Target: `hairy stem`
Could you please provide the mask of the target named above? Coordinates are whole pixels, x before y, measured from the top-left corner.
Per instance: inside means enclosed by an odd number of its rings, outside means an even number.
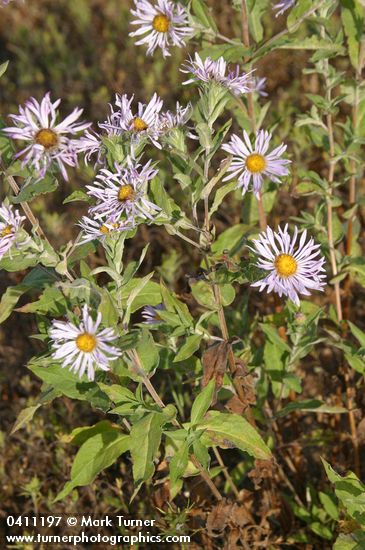
[[[248,19],[247,5],[246,0],[241,0],[241,14],[242,36],[243,43],[248,49],[250,46],[250,39]],[[256,134],[257,127],[254,107],[253,96],[251,92],[246,93],[247,102],[247,106],[248,114],[250,121],[251,127],[253,134]],[[260,190],[258,200],[258,205],[259,223],[261,231],[265,231],[267,227],[267,219],[262,200],[262,195]],[[249,62],[249,57],[245,60],[248,64],[248,72],[252,68]]]

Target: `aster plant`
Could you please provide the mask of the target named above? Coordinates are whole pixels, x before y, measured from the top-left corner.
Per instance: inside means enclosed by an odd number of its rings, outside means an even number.
[[[77,107],[63,120],[59,113],[60,100],[30,98],[2,131],[1,169],[8,197],[0,209],[0,267],[9,271],[28,272],[20,282],[6,290],[0,305],[1,322],[9,316],[21,297],[32,297],[18,312],[35,313],[42,352],[31,359],[28,366],[49,388],[49,401],[60,395],[87,402],[108,419],[84,431],[75,464],[89,464],[82,478],[71,471],[71,478],[55,499],[65,499],[75,488],[92,483],[99,472],[128,452],[125,468],[132,466],[135,499],[143,484],[153,491],[156,464],[170,500],[183,499],[190,490],[188,477],[200,476],[215,499],[221,502],[228,492],[239,504],[252,484],[262,486],[265,471],[296,516],[310,520],[309,501],[301,511],[302,485],[293,490],[290,432],[287,445],[280,430],[290,414],[347,414],[350,422],[355,472],[360,472],[355,399],[347,386],[365,374],[363,365],[365,334],[351,319],[351,285],[364,285],[364,260],[360,250],[361,222],[355,190],[362,175],[363,115],[363,30],[352,31],[348,21],[364,23],[357,7],[324,0],[254,4],[234,2],[232,30],[242,24],[242,38],[222,35],[209,8],[202,0],[189,2],[135,0],[130,16],[136,46],[143,45],[158,65],[179,48],[184,50],[175,65],[179,83],[176,94],[139,91],[135,98],[119,90],[95,128],[79,120],[83,110]],[[274,98],[264,89],[269,74],[263,74],[259,61],[270,52],[284,48],[301,49],[301,41],[311,53],[309,72],[314,74],[318,93],[307,94],[310,112],[298,113],[300,107]],[[79,217],[73,214],[73,238],[58,248],[46,234],[40,196],[56,188],[55,176],[67,179],[67,167],[82,171],[84,184],[67,196],[63,203],[81,201],[84,207]],[[305,370],[318,363],[322,344],[336,351],[342,371],[336,375],[345,389],[328,402],[300,397],[306,391]],[[286,28],[267,38],[271,28],[265,26],[273,11],[279,15],[292,7]],[[89,439],[97,436],[100,448],[90,466]],[[350,62],[343,73],[331,59],[339,53]],[[198,52],[187,51],[191,37]],[[303,40],[304,29],[314,33]],[[317,517],[312,532],[319,532]],[[338,481],[326,466],[327,475]],[[340,8],[342,19],[334,14]]]

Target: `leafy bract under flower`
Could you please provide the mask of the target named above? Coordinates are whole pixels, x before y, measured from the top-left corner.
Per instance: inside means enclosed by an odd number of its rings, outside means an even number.
[[[53,358],[61,361],[63,367],[69,367],[70,370],[78,373],[80,378],[87,372],[88,379],[93,380],[95,376],[95,371],[97,368],[108,372],[110,362],[116,359],[121,355],[121,351],[111,344],[118,337],[112,328],[101,329],[100,326],[102,317],[99,312],[95,322],[85,304],[82,311],[82,320],[76,323],[59,321],[56,320],[52,321],[52,326],[49,333],[54,351],[52,355]]]
[[[171,55],[169,51],[170,46],[176,46],[182,48],[185,44],[185,40],[193,34],[193,29],[189,26],[188,15],[186,10],[182,4],[168,0],[158,0],[153,4],[147,0],[134,0],[135,9],[130,11],[136,18],[130,24],[140,26],[137,30],[130,33],[130,37],[138,37],[142,36],[136,43],[136,45],[148,44],[147,54],[152,55],[158,47],[162,50],[163,58]]]
[[[25,103],[25,107],[19,106],[19,115],[9,115],[16,125],[1,130],[12,139],[28,142],[28,145],[17,154],[15,158],[22,157],[22,166],[28,165],[34,167],[42,179],[53,164],[57,164],[65,180],[68,180],[66,166],[77,166],[77,148],[75,144],[76,140],[70,138],[67,134],[75,135],[89,127],[91,123],[76,123],[84,110],[77,108],[61,122],[57,122],[58,114],[57,108],[60,104],[61,100],[52,101],[48,92],[39,104],[35,98],[31,98]]]
[[[222,149],[231,154],[233,158],[228,170],[230,174],[224,178],[224,181],[237,177],[238,181],[238,188],[242,188],[242,195],[248,191],[252,180],[252,190],[258,199],[263,184],[264,176],[277,183],[280,183],[280,177],[287,176],[289,172],[287,166],[292,161],[280,158],[286,150],[287,146],[283,144],[268,153],[268,151],[272,135],[266,131],[261,130],[256,133],[256,138],[253,146],[251,142],[249,136],[246,131],[243,131],[243,140],[235,134],[231,138],[228,144],[223,145]]]
[[[249,247],[257,256],[256,266],[268,272],[266,277],[250,285],[257,288],[261,291],[267,288],[267,292],[277,292],[280,296],[285,295],[297,305],[300,305],[299,294],[309,296],[312,290],[323,291],[326,277],[324,266],[325,258],[320,255],[320,244],[315,244],[312,237],[307,241],[307,230],[303,231],[299,240],[299,231],[296,226],[293,237],[288,232],[288,225],[285,225],[284,229],[280,228],[275,232],[270,228],[260,234],[258,239],[253,239],[254,247]]]

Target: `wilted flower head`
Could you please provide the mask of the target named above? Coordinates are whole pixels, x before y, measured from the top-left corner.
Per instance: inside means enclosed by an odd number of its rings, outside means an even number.
[[[149,138],[158,148],[162,148],[157,141],[160,135],[160,112],[164,103],[155,93],[148,104],[138,103],[137,111],[133,112],[131,107],[134,97],[128,98],[127,94],[121,95],[116,93],[116,101],[115,99],[116,111],[112,107],[112,112],[108,119],[103,123],[99,123],[100,128],[104,129],[109,135],[123,135],[127,132],[133,142],[137,143],[143,138]]]
[[[97,205],[90,209],[90,213],[94,215],[96,220],[101,219],[112,219],[113,223],[121,221],[121,215],[125,224],[135,225],[135,218],[147,219],[152,220],[160,210],[158,206],[149,201],[146,197],[148,183],[159,171],[151,167],[151,160],[145,165],[137,164],[129,160],[128,167],[123,167],[115,164],[115,173],[107,169],[103,169],[97,174],[96,179],[92,185],[87,186],[89,195],[97,198]]]
[[[281,0],[278,2],[273,6],[277,13],[276,12],[276,17],[277,17],[282,14],[287,10],[296,4],[296,0]]]
[[[177,102],[175,111],[166,111],[161,113],[159,121],[160,131],[163,132],[167,132],[175,128],[185,126],[190,117],[192,113],[192,106],[190,103],[184,107]]]
[[[189,58],[181,70],[181,72],[188,73],[193,76],[182,84],[188,84],[192,82],[200,82],[204,83],[215,82],[226,88],[237,96],[251,91],[251,86],[252,80],[251,73],[240,73],[240,67],[237,65],[234,71],[227,71],[227,63],[222,56],[215,61],[208,57],[203,61],[200,57],[198,53],[195,53],[195,59]]]
[[[266,77],[252,77],[251,80],[251,91],[254,92],[258,93],[259,95],[263,97],[267,97],[268,95],[269,94],[265,91],[266,83]]]
[[[288,232],[288,227],[286,224],[283,230],[280,226],[277,233],[270,228],[260,234],[259,239],[253,239],[254,247],[250,248],[257,256],[256,266],[269,272],[265,278],[254,283],[250,286],[258,287],[261,292],[267,287],[267,292],[277,292],[280,296],[285,295],[296,304],[300,304],[298,293],[309,296],[312,290],[323,291],[326,276],[323,265],[325,261],[324,257],[320,255],[320,244],[315,244],[312,237],[306,243],[307,235],[306,229],[302,234],[298,243],[298,228],[295,227],[293,238]]]
[[[78,153],[84,153],[84,159],[86,164],[91,161],[91,157],[95,155],[96,159],[96,164],[101,164],[103,156],[104,151],[102,141],[102,136],[96,132],[92,130],[86,130],[83,136],[81,136],[79,140],[74,140],[73,144],[76,149]]]
[[[94,322],[86,305],[83,306],[82,313],[82,320],[76,323],[58,321],[54,320],[49,333],[54,350],[52,357],[57,360],[61,360],[63,367],[69,367],[70,371],[78,372],[80,379],[87,370],[88,380],[93,380],[95,376],[95,369],[100,369],[105,371],[109,371],[109,363],[118,358],[122,352],[110,344],[118,337],[112,328],[99,329],[102,317],[99,312]]]
[[[12,206],[2,203],[0,210],[0,260],[9,249],[10,249],[17,239],[20,230],[25,219],[25,217],[20,215],[18,210],[14,211]],[[18,246],[22,246],[25,242],[23,243],[18,243]]]
[[[280,158],[286,150],[287,146],[283,144],[268,153],[268,150],[272,135],[266,131],[261,130],[256,133],[255,145],[252,145],[249,137],[246,131],[243,131],[243,140],[238,136],[234,134],[231,138],[229,143],[222,146],[222,149],[234,156],[228,170],[229,174],[223,181],[237,177],[238,181],[238,188],[242,188],[242,194],[248,192],[252,177],[252,190],[258,198],[263,184],[263,180],[265,176],[276,183],[280,183],[280,177],[287,176],[289,172],[287,166],[291,161],[287,159]]]
[[[16,154],[16,158],[23,156],[22,165],[34,166],[39,173],[40,177],[44,177],[47,170],[56,162],[65,180],[68,179],[65,165],[72,166],[77,166],[77,151],[74,144],[75,140],[69,138],[66,134],[74,135],[90,126],[90,123],[76,123],[77,119],[81,116],[83,109],[76,108],[71,114],[62,121],[57,124],[58,113],[57,109],[61,101],[60,98],[52,103],[48,92],[39,104],[35,98],[31,98],[25,103],[25,107],[19,106],[19,115],[10,115],[16,126],[1,129],[5,134],[14,139],[30,143],[23,150]]]
[[[185,39],[192,35],[193,29],[189,26],[187,10],[180,3],[169,0],[158,0],[153,4],[147,0],[134,0],[136,10],[130,12],[137,18],[130,23],[141,27],[128,35],[134,37],[143,36],[136,43],[136,45],[148,44],[147,54],[152,55],[157,48],[161,48],[163,57],[170,56],[169,47],[174,46],[183,47],[185,44]]]

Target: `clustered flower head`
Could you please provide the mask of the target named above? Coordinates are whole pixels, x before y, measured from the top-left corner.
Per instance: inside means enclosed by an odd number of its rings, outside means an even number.
[[[9,115],[16,125],[1,130],[11,138],[29,143],[26,147],[16,154],[16,158],[22,157],[22,165],[34,167],[39,174],[40,178],[44,177],[47,171],[53,164],[57,164],[65,180],[68,180],[66,166],[76,167],[77,163],[77,140],[69,137],[88,128],[91,124],[83,122],[76,123],[84,110],[77,108],[62,121],[58,123],[58,110],[61,100],[52,101],[48,92],[40,103],[32,97],[25,103],[25,107],[19,106],[19,115]]]
[[[251,183],[255,196],[259,198],[264,178],[266,177],[275,182],[280,183],[280,177],[287,176],[289,172],[287,166],[291,160],[281,158],[287,147],[284,143],[270,152],[268,152],[269,147],[272,136],[268,131],[261,130],[257,132],[254,145],[252,144],[247,132],[243,130],[243,141],[238,135],[234,134],[231,138],[228,144],[223,145],[222,149],[234,156],[228,169],[229,175],[223,180],[228,180],[237,177],[238,181],[238,188],[242,188],[242,194],[245,194],[249,189]]]
[[[296,226],[292,238],[288,231],[288,225],[285,225],[284,229],[280,228],[275,232],[270,228],[260,234],[258,239],[253,239],[254,247],[250,247],[257,257],[256,266],[268,272],[266,277],[250,285],[257,288],[261,291],[266,288],[268,293],[273,291],[292,300],[296,305],[300,306],[299,294],[309,296],[312,290],[323,291],[326,276],[324,266],[325,259],[320,254],[320,244],[315,244],[313,238],[307,239],[307,230],[304,231],[298,241],[299,231]]]
[[[12,206],[2,203],[0,210],[0,259],[6,254],[17,240],[19,232],[22,227],[25,217],[20,215],[18,210],[14,211]],[[24,242],[17,243],[17,246],[20,247],[25,244],[25,240]]]
[[[193,34],[193,29],[189,24],[187,10],[178,2],[174,2],[170,0],[158,0],[153,4],[147,0],[134,0],[135,9],[130,12],[136,17],[130,24],[140,26],[137,30],[128,34],[132,37],[142,37],[136,43],[136,45],[148,44],[147,54],[152,55],[157,48],[161,48],[163,57],[170,56],[169,47],[174,46],[183,47],[185,44],[185,39],[189,37]]]
[[[223,57],[219,57],[216,61],[208,57],[203,61],[197,52],[194,59],[190,57],[180,70],[184,73],[190,74],[193,76],[182,84],[188,84],[193,82],[204,83],[215,82],[226,88],[235,95],[241,95],[254,90],[254,82],[252,78],[252,71],[248,73],[241,73],[238,64],[235,69],[227,72],[227,63]]]
[[[110,362],[121,356],[121,351],[112,345],[117,336],[112,328],[100,328],[102,317],[99,312],[95,322],[85,304],[82,311],[82,320],[75,323],[53,320],[49,333],[54,351],[52,355],[53,358],[62,362],[62,367],[69,367],[70,371],[78,372],[80,379],[86,371],[89,380],[93,380],[95,376],[95,370],[100,369],[104,371],[108,371]]]
[[[281,0],[274,5],[274,10],[276,10],[277,11],[276,16],[277,17],[282,14],[290,8],[295,5],[296,1],[297,0]]]

